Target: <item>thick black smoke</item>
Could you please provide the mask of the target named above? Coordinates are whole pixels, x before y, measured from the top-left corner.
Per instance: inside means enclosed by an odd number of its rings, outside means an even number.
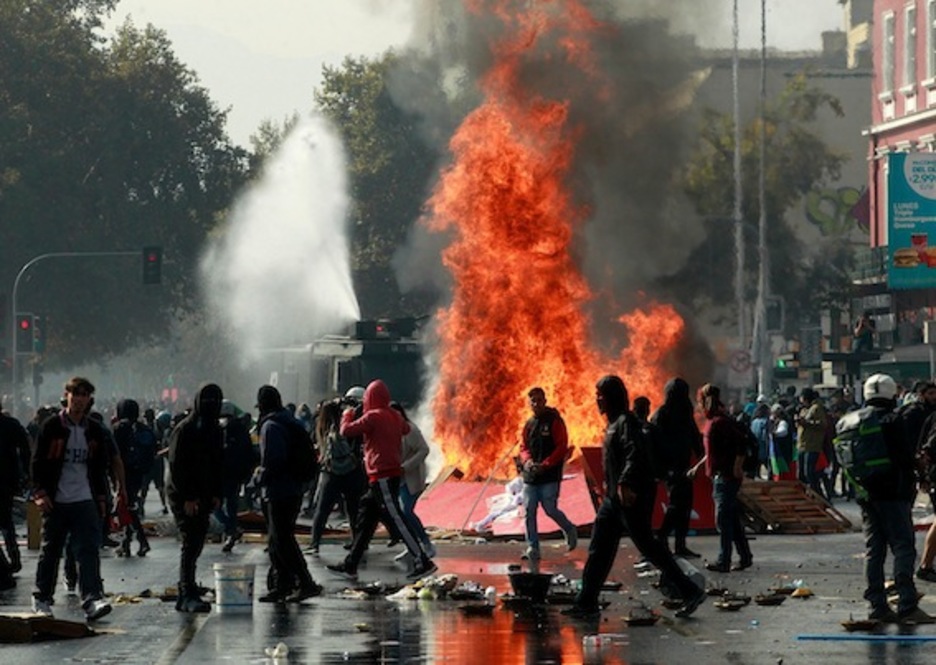
[[[564,57],[561,35],[545,35],[525,56],[520,68],[525,96],[569,101],[570,127],[581,133],[568,185],[589,212],[576,243],[576,258],[599,299],[592,313],[598,340],[606,342],[621,329],[615,322],[616,315],[653,297],[676,304],[681,311],[687,311],[699,284],[661,286],[661,279],[677,272],[706,233],[681,189],[680,181],[695,141],[695,91],[709,73],[700,63],[693,38],[673,33],[668,17],[677,17],[683,29],[705,30],[716,19],[710,12],[713,2],[696,0],[585,2],[602,26],[591,32],[589,46],[596,65],[592,74]],[[473,82],[488,69],[494,59],[490,48],[506,28],[493,14],[471,14],[454,0],[429,4],[426,23],[429,47],[444,78]],[[411,246],[398,257],[405,283],[412,284],[414,275],[445,275],[438,267],[439,240],[427,240],[425,230],[416,228]],[[418,79],[401,70],[396,78],[399,102],[421,104],[420,112],[428,119],[444,117],[413,87]],[[542,2],[545,11],[561,11],[555,2]],[[516,12],[535,2],[517,0]],[[686,357],[699,357],[695,350]]]

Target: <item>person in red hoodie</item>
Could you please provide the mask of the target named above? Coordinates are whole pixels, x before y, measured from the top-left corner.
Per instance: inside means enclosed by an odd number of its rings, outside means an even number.
[[[370,542],[383,511],[397,529],[415,564],[408,577],[414,580],[431,574],[438,569],[412,532],[403,516],[399,502],[399,496],[402,473],[402,437],[410,431],[410,426],[402,416],[390,406],[391,400],[389,389],[380,379],[370,383],[365,390],[362,415],[355,419],[354,409],[348,408],[343,412],[340,430],[341,435],[348,438],[362,436],[364,464],[368,480],[368,488],[360,501],[351,549],[342,563],[326,565],[328,569],[351,579],[357,579],[357,567]]]

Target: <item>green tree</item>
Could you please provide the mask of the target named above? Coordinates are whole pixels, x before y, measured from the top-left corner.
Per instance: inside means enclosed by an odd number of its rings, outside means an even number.
[[[794,324],[805,318],[815,318],[819,307],[841,298],[847,286],[848,252],[828,250],[818,262],[805,259],[809,255],[786,218],[786,213],[816,185],[837,178],[846,155],[827,144],[816,128],[815,121],[821,112],[830,112],[841,118],[843,111],[838,100],[820,88],[811,85],[804,72],[790,80],[778,98],[769,102],[764,114],[767,159],[765,173],[771,291],[785,297],[789,323]],[[690,161],[685,178],[685,189],[709,230],[707,238],[681,270],[668,281],[671,285],[707,284],[708,288],[697,295],[695,305],[699,307],[729,303],[734,297],[734,257],[733,230],[729,223],[734,197],[734,121],[731,115],[708,110],[703,113],[698,145]],[[759,119],[742,128],[741,148],[743,180],[747,283],[750,290],[748,297],[753,300],[757,268],[757,221],[760,215],[758,191],[761,124]]]
[[[32,0],[0,0],[0,213],[3,235],[0,245],[0,283],[11,286],[18,269],[31,258],[43,253],[127,250],[158,243],[165,248],[164,286],[145,290],[140,283],[140,258],[53,260],[32,268],[20,289],[18,304],[22,310],[46,313],[49,319],[48,367],[104,356],[166,331],[171,307],[193,308],[195,301],[197,260],[205,235],[222,217],[246,173],[246,153],[231,144],[224,132],[225,113],[217,109],[193,73],[175,58],[165,34],[152,28],[139,30],[127,23],[109,45],[96,35],[101,18],[115,3],[102,0],[39,2]]]
[[[348,154],[352,207],[352,250],[355,284],[364,317],[425,314],[426,303],[418,299],[409,300],[401,297],[390,263],[395,250],[404,240],[409,229],[421,213],[438,156],[422,137],[419,116],[400,107],[391,94],[390,81],[396,67],[403,66],[400,58],[391,52],[378,59],[346,58],[340,67],[324,67],[322,87],[315,93],[316,106],[339,127]]]

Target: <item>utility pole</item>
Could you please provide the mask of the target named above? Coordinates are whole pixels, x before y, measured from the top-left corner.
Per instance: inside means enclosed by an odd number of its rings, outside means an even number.
[[[734,129],[734,149],[733,160],[734,182],[734,208],[733,213],[736,268],[735,273],[735,290],[738,326],[738,350],[746,348],[745,293],[744,271],[745,267],[745,250],[743,216],[742,158],[741,151],[741,126],[739,76],[739,17],[738,0],[734,0],[733,15],[733,47],[732,70]]]
[[[764,394],[768,391],[770,367],[766,316],[766,301],[770,294],[769,270],[770,270],[767,233],[766,168],[766,130],[767,68],[766,0],[761,0],[761,68],[759,122],[759,170],[758,187],[759,191],[758,256],[759,261],[758,280],[758,289],[755,310],[755,327],[753,345],[753,357],[757,368],[758,392]]]

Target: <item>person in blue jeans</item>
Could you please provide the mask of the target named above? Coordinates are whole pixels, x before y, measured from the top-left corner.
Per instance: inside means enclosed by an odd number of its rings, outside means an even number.
[[[706,384],[699,389],[698,401],[707,420],[702,434],[706,455],[689,472],[693,476],[703,464],[713,483],[713,496],[715,507],[716,526],[720,536],[719,554],[715,562],[706,563],[706,570],[725,573],[731,570],[743,570],[753,565],[753,556],[741,520],[741,508],[737,497],[744,477],[743,467],[746,455],[745,435],[740,431],[739,426],[728,414],[720,398],[720,388],[711,384]],[[731,562],[733,548],[737,550],[739,561],[733,568]]]
[[[545,513],[557,523],[563,531],[569,552],[577,546],[577,528],[558,507],[558,499],[563,467],[568,451],[568,436],[565,424],[558,410],[548,406],[544,390],[540,387],[534,387],[527,393],[532,414],[524,427],[520,450],[520,464],[523,481],[523,503],[525,514],[525,531],[527,548],[522,557],[526,560],[538,560],[540,556],[540,546],[537,522],[537,507],[542,506]]]
[[[87,416],[93,402],[94,386],[87,378],[74,377],[65,384],[65,407],[61,413],[49,416],[40,427],[32,468],[34,488],[33,499],[43,516],[42,545],[36,572],[36,586],[33,595],[33,610],[38,613],[51,618],[58,565],[67,543],[75,555],[82,606],[89,621],[100,619],[111,611],[111,606],[104,597],[99,558],[107,489],[108,434],[100,424]]]

